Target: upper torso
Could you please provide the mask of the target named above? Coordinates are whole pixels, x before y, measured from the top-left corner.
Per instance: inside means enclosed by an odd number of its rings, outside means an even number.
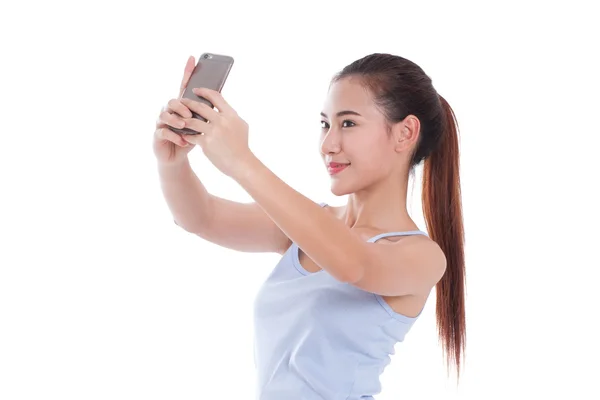
[[[257,369],[257,399],[266,400],[276,399],[303,400],[322,399],[333,400],[366,399],[380,391],[379,377],[395,352],[395,344],[402,341],[418,317],[428,296],[383,297],[338,281],[302,253],[296,244],[292,244],[258,291],[254,304],[254,319],[255,361]],[[375,236],[367,239],[371,241],[388,237],[400,238],[425,232],[415,230]]]

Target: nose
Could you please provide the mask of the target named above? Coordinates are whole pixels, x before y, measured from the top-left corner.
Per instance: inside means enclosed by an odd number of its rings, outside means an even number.
[[[336,154],[341,151],[341,147],[339,134],[337,134],[331,127],[324,135],[320,146],[322,155],[327,155]]]

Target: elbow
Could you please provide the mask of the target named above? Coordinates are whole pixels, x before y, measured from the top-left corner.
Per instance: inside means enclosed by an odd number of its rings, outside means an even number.
[[[198,208],[192,212],[187,211],[186,213],[179,214],[179,218],[175,217],[174,219],[174,223],[186,232],[202,236],[204,234],[211,231],[215,218],[215,214],[211,203],[207,202],[200,208]]]
[[[345,283],[354,284],[362,280],[365,274],[365,271],[369,263],[370,256],[367,254],[368,250],[366,251],[362,251],[357,254],[353,254],[351,258],[344,263],[345,268],[342,269],[343,272],[340,280]]]
[[[355,284],[361,280],[363,278],[364,274],[364,269],[359,268],[361,267],[356,266],[346,273],[341,281],[345,283],[351,284]]]
[[[356,246],[353,252],[347,252],[352,254],[352,260],[347,263],[348,267],[346,271],[344,282],[356,285],[363,281],[368,269],[373,266],[382,264],[381,255],[376,250],[372,243],[364,243],[364,245]]]
[[[210,228],[206,222],[195,222],[191,224],[189,223],[178,222],[175,219],[174,222],[178,227],[182,229],[186,232],[203,237],[205,236],[207,232],[210,232]]]

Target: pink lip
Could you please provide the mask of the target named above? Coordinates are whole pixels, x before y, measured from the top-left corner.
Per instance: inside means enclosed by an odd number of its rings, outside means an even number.
[[[334,175],[337,174],[343,170],[351,164],[345,164],[329,163],[327,168],[330,175]]]

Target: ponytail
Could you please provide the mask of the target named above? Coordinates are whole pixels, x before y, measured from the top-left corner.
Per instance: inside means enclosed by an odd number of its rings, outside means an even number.
[[[436,286],[436,318],[438,334],[445,355],[448,372],[451,363],[455,364],[458,382],[460,376],[460,367],[463,360],[466,341],[465,304],[465,278],[464,237],[461,195],[459,172],[459,146],[458,127],[453,110],[443,97],[439,96],[442,107],[443,116],[441,144],[424,160],[423,175],[422,203],[425,220],[430,237],[440,246],[446,256],[447,264],[445,273]]]

